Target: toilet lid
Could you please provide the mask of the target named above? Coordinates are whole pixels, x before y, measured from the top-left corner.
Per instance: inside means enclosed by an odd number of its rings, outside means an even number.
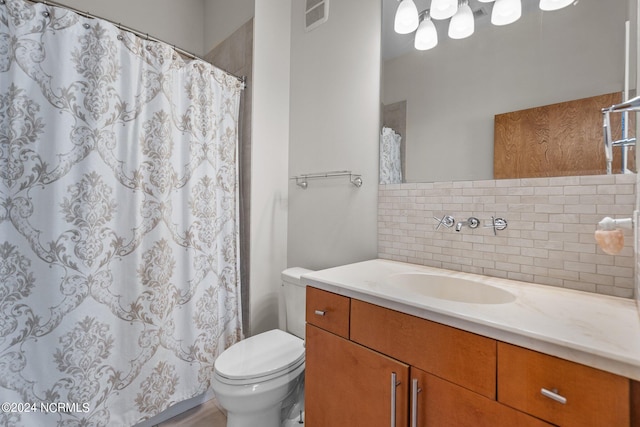
[[[304,358],[304,342],[300,338],[278,329],[256,335],[236,343],[222,353],[215,361],[215,370],[220,376],[230,379],[249,379],[272,376],[280,371],[286,371],[291,367],[300,363]]]

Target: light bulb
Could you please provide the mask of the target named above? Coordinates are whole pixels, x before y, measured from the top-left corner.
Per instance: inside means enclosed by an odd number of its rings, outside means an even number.
[[[451,39],[462,39],[468,37],[473,34],[475,25],[473,13],[467,1],[466,1],[460,5],[457,12],[452,18],[449,25],[448,34]]]
[[[498,26],[507,25],[517,21],[521,17],[522,9],[521,0],[496,0],[492,10],[491,23]]]
[[[416,33],[414,43],[414,47],[419,50],[426,50],[434,48],[438,43],[438,38],[436,29],[434,24],[427,14],[419,25],[418,29]]]
[[[576,0],[540,0],[539,8],[544,11],[552,11],[560,9],[568,6]]]
[[[407,34],[415,31],[419,24],[419,17],[417,8],[413,0],[402,0],[396,11],[394,23],[394,29],[396,33],[403,34]]]
[[[458,8],[458,0],[432,0],[430,11],[430,15],[432,19],[442,20],[447,19],[453,16],[456,12]]]

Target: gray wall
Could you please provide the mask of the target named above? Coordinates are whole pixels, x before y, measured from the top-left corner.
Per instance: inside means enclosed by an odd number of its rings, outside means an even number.
[[[204,42],[205,50],[217,47],[221,43],[225,40],[243,24],[254,17],[255,7],[255,0],[199,0],[203,2],[204,10]]]
[[[239,115],[240,119],[239,144],[238,148],[240,167],[239,173],[240,196],[240,261],[242,297],[242,315],[244,331],[250,331],[250,315],[249,311],[250,303],[250,256],[251,170],[251,145],[253,78],[253,27],[254,21],[251,17],[247,22],[218,44],[204,57],[207,61],[237,76],[241,76],[245,78],[246,85],[241,97]]]
[[[179,1],[169,0],[108,0],[58,0],[59,3],[69,6],[132,28],[176,46],[196,55],[204,55],[203,40],[203,0],[183,0]]]
[[[255,3],[254,37],[252,131],[251,202],[250,295],[251,335],[279,326],[281,272],[287,265],[287,203],[289,130],[290,68],[290,34],[291,0],[260,0]]]
[[[378,129],[380,117],[379,89],[380,73],[380,2],[376,0],[334,1],[330,5],[328,21],[310,32],[304,30],[304,1],[294,1],[291,22],[291,111],[290,116],[289,175],[340,170],[348,170],[362,174],[364,185],[360,188],[351,185],[346,177],[310,181],[308,189],[303,190],[296,186],[294,181],[289,181],[289,207],[287,265],[318,269],[376,257],[376,218],[378,170]]]

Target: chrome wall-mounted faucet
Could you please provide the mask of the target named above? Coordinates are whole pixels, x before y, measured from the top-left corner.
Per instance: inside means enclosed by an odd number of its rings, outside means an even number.
[[[478,227],[480,223],[480,221],[475,217],[470,217],[465,221],[461,221],[457,223],[455,227],[455,231],[460,232],[463,226],[467,226],[472,229],[474,229]]]

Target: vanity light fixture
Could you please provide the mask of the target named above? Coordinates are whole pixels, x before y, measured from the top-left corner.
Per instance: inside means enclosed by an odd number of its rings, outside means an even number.
[[[577,0],[540,0],[539,8],[544,11],[552,11],[556,10],[561,9],[575,2]]]
[[[495,0],[491,16],[491,23],[497,26],[501,26],[510,24],[516,21],[521,17],[522,9],[521,0]]]
[[[441,20],[450,18],[455,15],[458,9],[458,0],[432,0],[430,10],[430,15],[432,19]]]
[[[452,18],[449,24],[448,36],[453,39],[462,39],[471,36],[475,30],[475,25],[473,13],[468,3],[468,0],[461,0],[456,13]]]
[[[428,50],[434,48],[438,43],[438,37],[436,29],[434,24],[431,19],[429,11],[425,11],[424,16],[419,26],[415,36],[414,43],[414,47],[418,50]]]
[[[426,50],[434,48],[438,43],[438,35],[432,19],[438,20],[451,18],[448,29],[448,34],[451,39],[463,39],[473,34],[475,29],[475,19],[474,12],[469,5],[469,0],[431,0],[430,8],[419,13],[413,0],[398,0],[399,4],[395,14],[394,25],[395,32],[401,34],[408,34],[416,31],[414,42],[414,47],[419,50]],[[493,3],[491,15],[491,24],[498,26],[502,26],[510,24],[518,20],[522,14],[522,0],[476,0],[482,3]],[[539,8],[544,11],[552,11],[561,9],[571,4],[575,4],[580,0],[540,0]]]
[[[394,27],[395,32],[399,34],[407,34],[416,30],[419,25],[419,16],[417,8],[413,0],[401,0],[395,14]]]

